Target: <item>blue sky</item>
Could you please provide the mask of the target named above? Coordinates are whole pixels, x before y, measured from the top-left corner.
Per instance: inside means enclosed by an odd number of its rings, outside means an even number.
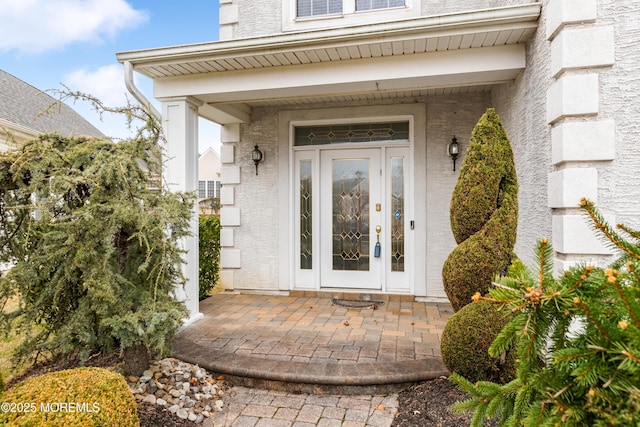
[[[96,96],[108,105],[121,106],[125,104],[127,91],[124,85],[123,71],[115,56],[117,52],[211,41],[218,40],[218,0],[161,1],[157,0],[0,0],[0,68],[39,89],[64,89],[61,85]],[[89,106],[75,103],[71,106],[104,133],[110,136],[121,137],[129,136],[122,118],[109,117],[101,121]],[[200,121],[200,152],[210,146],[219,151],[219,128],[205,120]],[[151,80],[136,74],[136,84],[149,99],[153,101]]]

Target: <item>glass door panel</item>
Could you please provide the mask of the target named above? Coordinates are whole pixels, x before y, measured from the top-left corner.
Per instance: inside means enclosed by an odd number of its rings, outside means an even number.
[[[312,160],[300,160],[299,173],[299,221],[300,225],[299,229],[300,243],[300,268],[304,270],[309,270],[313,268],[313,201]]]
[[[411,204],[409,185],[409,150],[405,148],[389,148],[385,150],[386,178],[386,198],[388,202],[388,208],[386,212],[387,233],[385,237],[387,241],[386,252],[383,252],[388,262],[386,269],[385,290],[389,292],[407,292],[411,290],[410,284],[411,280],[410,275],[412,259]]]
[[[404,169],[404,157],[390,157],[391,172],[390,217],[389,237],[390,239],[390,261],[391,271],[396,272],[403,272],[405,268],[404,264],[405,252],[405,230]]]
[[[321,155],[321,216],[320,220],[321,246],[321,287],[381,289],[382,285],[381,271],[384,261],[379,257],[374,257],[374,249],[376,241],[375,227],[383,221],[382,212],[376,209],[376,205],[382,205],[380,149],[349,149],[345,150],[322,150]]]
[[[370,265],[370,250],[369,183],[369,159],[332,159],[332,166],[332,254],[333,270],[362,271],[369,271]]]

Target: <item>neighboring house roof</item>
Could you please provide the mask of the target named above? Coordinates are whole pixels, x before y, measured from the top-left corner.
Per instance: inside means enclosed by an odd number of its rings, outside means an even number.
[[[51,132],[57,132],[64,136],[75,135],[94,136],[101,137],[105,135],[70,107],[42,91],[0,69],[0,126],[13,124],[13,128],[18,129],[25,133],[37,134]]]
[[[212,154],[217,158],[219,157],[217,153],[212,147],[208,147],[203,153],[199,155],[199,158]]]

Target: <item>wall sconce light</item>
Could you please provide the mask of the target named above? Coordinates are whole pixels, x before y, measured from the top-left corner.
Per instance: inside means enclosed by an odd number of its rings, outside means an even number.
[[[256,175],[258,175],[258,164],[263,161],[264,157],[262,151],[260,151],[258,145],[255,145],[255,146],[251,154],[251,157],[255,165],[256,171]]]
[[[456,166],[456,160],[459,154],[459,145],[455,136],[456,135],[454,135],[451,141],[448,145],[448,154],[451,158],[452,156],[453,164],[453,171],[457,170],[456,169],[455,164]]]

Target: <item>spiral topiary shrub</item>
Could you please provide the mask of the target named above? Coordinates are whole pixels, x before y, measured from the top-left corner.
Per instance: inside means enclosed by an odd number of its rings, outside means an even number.
[[[488,301],[478,301],[467,305],[453,315],[446,324],[441,340],[441,352],[443,361],[448,370],[462,376],[471,382],[484,381],[492,381],[500,383],[504,383],[514,378],[515,374],[514,352],[506,353],[498,357],[490,357],[488,350],[496,337],[510,318],[504,311],[498,311],[498,305]]]
[[[497,114],[493,108],[488,108],[474,128],[453,194],[450,209],[450,217],[452,232],[458,245],[451,253],[443,265],[443,284],[449,300],[456,311],[471,302],[471,297],[477,292],[484,294],[488,291],[492,276],[506,272],[512,260],[517,230],[518,200],[518,186],[511,146]]]
[[[63,371],[55,372],[31,378],[11,388],[2,396],[3,406],[0,416],[0,424],[21,427],[33,426],[68,427],[106,426],[132,427],[139,426],[136,403],[124,379],[120,374],[101,368],[79,368]]]

